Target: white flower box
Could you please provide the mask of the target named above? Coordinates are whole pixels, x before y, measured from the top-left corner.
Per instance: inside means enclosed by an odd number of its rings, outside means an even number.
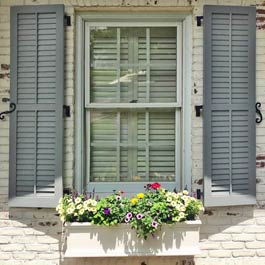
[[[186,256],[195,255],[200,253],[199,244],[199,228],[201,224],[201,221],[197,220],[171,225],[162,225],[162,228],[156,233],[154,237],[149,236],[147,240],[137,238],[135,230],[132,230],[129,224],[120,224],[116,226],[109,227],[103,226],[93,225],[89,223],[66,223],[66,239],[67,237],[65,257],[104,257],[139,256]]]

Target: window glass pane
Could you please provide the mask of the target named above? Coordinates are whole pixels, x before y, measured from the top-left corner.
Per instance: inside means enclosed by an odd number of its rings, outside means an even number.
[[[149,152],[149,172],[150,180],[165,181],[175,181],[175,112],[151,112],[149,115],[149,143],[150,147]]]
[[[118,112],[114,110],[110,111],[90,111],[91,126],[90,127],[90,180],[93,182],[106,182],[111,181],[130,182],[145,181],[143,182],[154,181],[175,181],[175,111],[143,111],[135,110],[125,111]]]
[[[175,102],[177,94],[176,95],[177,88],[176,90],[177,85],[176,84],[177,80],[176,76],[177,74],[176,67],[177,69],[176,61],[177,59],[176,28],[151,28],[150,33],[150,102]]]
[[[113,81],[117,79],[117,28],[109,28],[99,27],[97,28],[91,28],[90,35],[90,94],[91,102],[116,102],[117,86]]]
[[[177,94],[177,30],[175,27],[147,28],[130,28],[124,27],[120,28],[112,27],[92,27],[90,30],[90,102],[97,103],[121,103],[136,102],[140,103],[165,102],[176,102]]]
[[[90,112],[91,125],[90,126],[91,130],[90,135],[90,175],[91,181],[102,182],[112,181],[116,181],[117,171],[116,172],[117,164],[117,156],[116,158],[117,150],[117,131],[118,133],[116,114],[112,112],[100,112],[96,111],[94,112]]]

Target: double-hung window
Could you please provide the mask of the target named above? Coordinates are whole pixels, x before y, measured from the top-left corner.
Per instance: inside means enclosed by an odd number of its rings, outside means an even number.
[[[179,189],[183,185],[181,177],[183,170],[183,139],[184,135],[183,114],[184,109],[183,95],[183,25],[178,20],[162,22],[162,20],[148,19],[140,21],[136,19],[122,19],[116,18],[86,21],[84,25],[84,77],[81,107],[82,124],[79,128],[83,131],[80,143],[83,149],[82,163],[83,167],[84,182],[87,190],[94,190],[98,193],[105,193],[110,192],[114,189],[121,189],[134,192],[139,190],[145,183],[154,182],[161,182],[165,187]]]

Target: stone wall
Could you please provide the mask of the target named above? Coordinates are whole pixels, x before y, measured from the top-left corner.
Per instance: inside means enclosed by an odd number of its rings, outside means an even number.
[[[265,210],[263,210],[265,202],[265,122],[257,126],[257,206],[227,207],[222,207],[207,209],[201,217],[203,224],[201,228],[201,245],[202,253],[194,258],[157,257],[147,258],[102,258],[80,259],[64,259],[63,255],[64,237],[61,224],[53,209],[12,209],[8,208],[9,122],[8,116],[4,121],[0,121],[0,264],[28,265],[57,264],[81,265],[90,264],[110,265],[127,264],[152,265],[160,264],[171,265],[217,265],[222,264],[233,265],[245,263],[249,265],[265,265]],[[257,5],[257,44],[256,83],[257,99],[264,107],[265,101],[265,1],[237,0],[204,0],[92,0],[88,1],[84,0],[0,0],[0,98],[9,97],[10,78],[9,74],[10,56],[10,22],[9,9],[11,5],[36,4],[56,4],[61,3],[65,4],[66,13],[71,16],[72,26],[65,28],[66,36],[65,46],[66,50],[65,63],[65,104],[71,105],[71,117],[64,120],[65,127],[64,187],[72,187],[74,172],[74,39],[75,18],[74,13],[75,7],[104,7],[108,6],[117,7],[156,7],[158,11],[160,7],[193,7],[193,71],[191,92],[192,96],[192,111],[195,104],[202,104],[202,64],[202,35],[203,27],[197,27],[195,17],[202,14],[203,4],[242,5]],[[195,118],[194,110],[192,116],[192,161],[193,191],[202,186],[202,118]],[[0,102],[0,112],[7,109],[8,104]]]

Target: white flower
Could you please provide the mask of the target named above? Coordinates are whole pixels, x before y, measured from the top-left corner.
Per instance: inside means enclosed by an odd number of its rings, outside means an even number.
[[[171,197],[167,197],[166,201],[167,199],[167,202],[172,202],[172,198]]]
[[[85,211],[83,208],[79,210],[79,215],[83,215]]]
[[[66,212],[68,213],[66,214],[72,214],[74,212],[74,208],[73,207],[69,207]]]
[[[82,201],[80,197],[77,197],[75,200],[76,205],[77,204],[82,202],[80,201]]]
[[[177,206],[177,202],[176,201],[172,201],[171,204],[172,207],[176,207]]]
[[[183,195],[188,195],[190,193],[186,190],[183,190],[182,194],[183,192]]]
[[[180,212],[179,217],[180,218],[184,218],[185,216],[186,215],[182,212]]]
[[[93,200],[92,200],[91,204],[92,206],[96,206],[97,205],[97,201]]]
[[[77,208],[79,210],[83,208],[83,206],[84,205],[81,204],[77,205],[76,209]]]

